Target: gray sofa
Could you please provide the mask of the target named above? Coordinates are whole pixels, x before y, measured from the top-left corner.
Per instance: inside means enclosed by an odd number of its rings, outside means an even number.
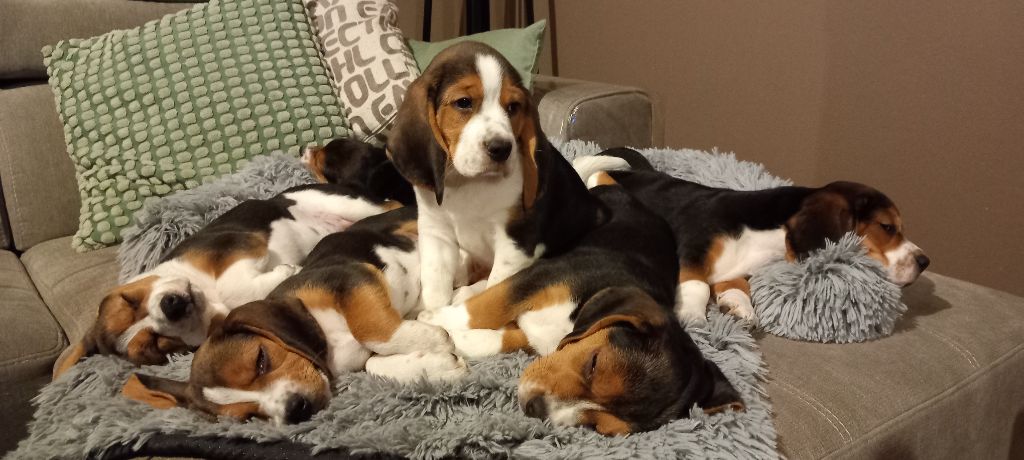
[[[768,390],[773,404],[781,452],[790,458],[1024,458],[1024,299],[929,272],[904,293],[910,310],[892,337],[864,344],[832,345],[796,342],[771,336],[757,336],[770,372]],[[61,39],[96,35],[115,28],[132,27],[186,5],[112,0],[0,0],[0,317],[0,453],[14,447],[31,415],[29,400],[48,380],[54,359],[69,342],[78,338],[94,318],[96,304],[117,279],[116,247],[80,254],[70,248],[70,235],[76,230],[79,202],[72,168],[38,49]],[[539,76],[535,88],[545,132],[552,137],[590,139],[606,146],[624,145],[647,146],[659,141],[650,100],[638,89]]]

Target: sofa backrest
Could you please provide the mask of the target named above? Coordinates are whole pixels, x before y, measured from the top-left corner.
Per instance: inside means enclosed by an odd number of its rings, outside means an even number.
[[[0,248],[24,250],[42,241],[72,234],[77,229],[80,201],[74,176],[74,168],[66,152],[63,129],[57,116],[53,94],[47,84],[41,49],[64,39],[92,37],[115,29],[131,28],[193,5],[184,3],[165,3],[122,0],[4,0],[0,17],[0,79],[0,187],[3,193],[0,199]]]
[[[72,163],[67,153],[62,126],[58,118],[53,95],[46,83],[0,90],[0,183],[2,187],[11,240],[15,249],[24,250],[40,242],[74,233],[77,229],[80,201]]]

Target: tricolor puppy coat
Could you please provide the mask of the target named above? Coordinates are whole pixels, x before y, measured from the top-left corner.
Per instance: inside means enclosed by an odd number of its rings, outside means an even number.
[[[162,408],[182,406],[213,414],[244,418],[263,418],[279,424],[303,422],[325,406],[331,397],[331,377],[364,369],[371,373],[405,381],[421,378],[442,381],[460,378],[468,372],[464,361],[453,353],[453,344],[444,329],[402,317],[418,304],[418,255],[416,251],[415,208],[404,208],[361,221],[346,231],[325,237],[304,262],[302,271],[285,281],[265,299],[237,307],[214,330],[194,355],[189,381],[180,382],[138,374],[129,379],[122,391],[126,396]]]
[[[348,185],[365,191],[368,196],[378,199],[391,199],[406,205],[416,205],[412,185],[397,172],[394,165],[387,157],[384,148],[374,146],[365,142],[340,137],[331,141],[323,147],[313,146],[307,148],[301,158],[302,163],[307,167],[319,182]]]
[[[419,221],[423,299],[427,309],[448,305],[457,282],[456,268],[460,263],[460,250],[468,255],[474,265],[489,270],[487,285],[492,286],[524,268],[543,255],[563,252],[600,221],[599,208],[567,161],[544,139],[533,103],[516,70],[496,50],[477,42],[463,42],[442,51],[408,89],[387,144],[387,152],[400,173],[413,184],[419,210]]]
[[[667,224],[618,187],[598,187],[592,191],[608,208],[611,220],[583,237],[575,248],[562,255],[541,260],[465,302],[420,313],[421,320],[447,328],[462,356],[477,357],[520,349],[532,350],[542,356],[526,367],[518,387],[519,404],[526,415],[548,419],[557,425],[587,425],[608,436],[653,429],[671,420],[686,417],[694,404],[710,412],[727,408],[742,409],[741,398],[716,365],[705,358],[676,320],[672,310],[678,263],[673,251],[675,241]]]
[[[836,241],[849,231],[860,235],[868,255],[882,263],[891,282],[903,286],[912,283],[930,263],[923,251],[904,236],[901,213],[886,195],[867,185],[849,182],[834,182],[820,188],[784,187],[755,191],[738,191],[709,187],[683,180],[655,171],[643,156],[631,149],[620,148],[602,152],[599,156],[578,158],[573,164],[590,185],[618,183],[669,223],[676,237],[679,267],[676,311],[680,319],[689,323],[706,322],[706,308],[712,292],[719,306],[740,317],[756,323],[750,299],[750,288],[746,279],[755,270],[773,260],[800,260],[810,252],[824,247],[827,240]]]
[[[119,355],[136,364],[155,364],[164,362],[168,354],[195,348],[206,338],[208,328],[215,317],[225,315],[234,307],[264,297],[280,283],[298,270],[296,266],[325,235],[345,229],[354,222],[384,212],[398,204],[368,198],[360,191],[345,186],[325,184],[294,187],[270,199],[245,201],[216,219],[170,251],[156,267],[113,289],[100,303],[96,321],[79,342],[62,353],[54,368],[54,379],[84,357],[95,354]]]

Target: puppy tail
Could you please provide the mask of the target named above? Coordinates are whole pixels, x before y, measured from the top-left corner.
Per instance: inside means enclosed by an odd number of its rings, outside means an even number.
[[[597,156],[622,159],[628,163],[630,170],[641,171],[654,171],[655,169],[651,163],[639,152],[633,149],[625,147],[620,147],[616,148],[608,149],[597,154]]]
[[[590,179],[597,174],[609,171],[627,171],[631,169],[629,163],[624,159],[615,157],[597,156],[585,156],[573,160],[573,166],[577,173],[589,189],[597,185],[596,181]]]

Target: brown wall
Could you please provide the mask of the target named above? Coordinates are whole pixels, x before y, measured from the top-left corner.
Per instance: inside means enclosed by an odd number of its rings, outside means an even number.
[[[810,186],[841,178],[869,183],[889,194],[903,211],[909,235],[933,257],[933,270],[1024,295],[1024,239],[1019,234],[1024,222],[1024,2],[976,0],[817,2],[786,0],[767,2],[556,0],[554,12],[558,75],[645,87],[655,97],[665,124],[664,144],[675,147],[718,148],[767,165],[773,172]],[[435,39],[458,35],[462,2],[435,2]],[[423,1],[399,0],[405,33],[418,37]],[[548,2],[536,2],[538,18],[548,16]],[[551,71],[550,47],[542,71]]]

